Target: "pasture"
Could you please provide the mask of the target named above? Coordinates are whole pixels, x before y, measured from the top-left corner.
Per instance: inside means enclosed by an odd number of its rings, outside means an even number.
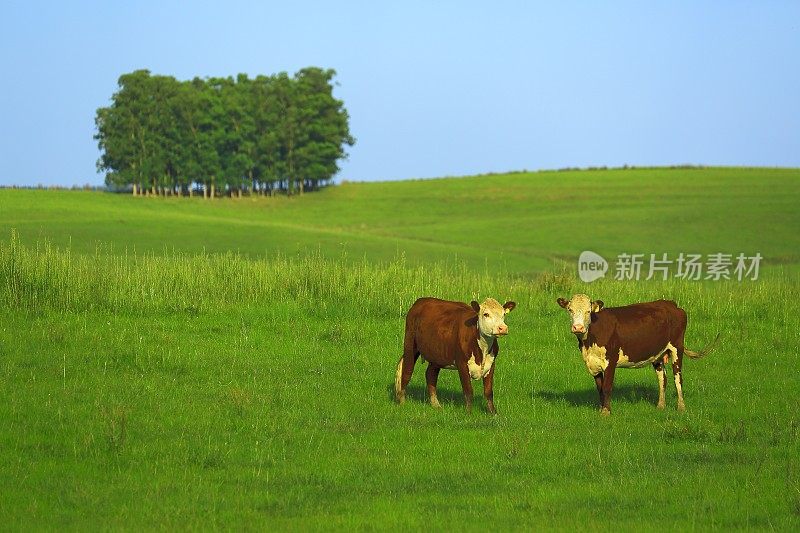
[[[314,253],[336,259],[346,256],[356,260],[390,261],[401,255],[416,265],[440,261],[461,264],[478,271],[500,268],[508,272],[532,276],[566,262],[571,269],[580,251],[590,249],[608,257],[624,252],[703,253],[760,251],[768,263],[797,269],[800,259],[796,235],[800,234],[800,218],[795,214],[800,187],[800,170],[696,168],[521,173],[385,183],[346,184],[301,197],[224,199],[209,201],[198,198],[144,198],[88,192],[0,190],[0,229],[15,228],[23,242],[31,245],[43,239],[76,252],[93,254],[98,245],[112,246],[114,254],[236,251],[249,258]]]
[[[753,169],[642,169],[613,171],[518,174],[396,183],[348,184],[300,198],[183,201],[68,192],[0,191],[0,465],[0,520],[11,529],[97,528],[368,529],[721,529],[738,528],[796,530],[800,524],[800,419],[797,414],[800,323],[797,318],[800,171]],[[610,419],[598,416],[596,393],[556,297],[584,291],[612,306],[658,298],[673,298],[688,312],[687,346],[698,351],[722,332],[716,352],[684,365],[686,413],[677,413],[670,378],[665,411],[656,410],[657,386],[653,370],[618,370]],[[395,363],[401,353],[404,312],[421,294],[466,301],[487,296],[518,302],[507,320],[511,334],[501,340],[495,380],[496,418],[486,414],[479,383],[472,415],[465,413],[457,374],[443,370],[439,380],[440,411],[426,404],[423,364],[418,363],[403,407],[392,402]],[[765,258],[758,281],[579,281],[573,269],[577,254],[587,248],[609,257],[622,252],[760,252]]]

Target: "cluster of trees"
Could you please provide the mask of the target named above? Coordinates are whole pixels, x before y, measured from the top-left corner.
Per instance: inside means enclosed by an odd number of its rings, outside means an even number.
[[[246,74],[225,78],[195,78],[190,81],[179,81],[170,76],[152,75],[148,70],[139,70],[120,76],[118,91],[112,96],[111,106],[97,109],[95,138],[102,153],[97,165],[99,171],[106,171],[106,185],[131,191],[135,194],[185,195],[202,194],[207,198],[218,195],[271,194],[278,190],[293,194],[316,189],[329,183],[339,169],[338,161],[346,156],[345,147],[356,142],[349,132],[349,118],[343,103],[332,95],[335,70],[306,67],[292,76],[283,73],[251,79]]]

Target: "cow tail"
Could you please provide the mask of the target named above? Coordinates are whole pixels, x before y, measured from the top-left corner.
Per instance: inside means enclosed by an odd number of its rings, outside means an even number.
[[[403,361],[404,357],[402,355],[398,362],[396,370],[395,381],[395,390],[396,396],[400,396],[399,395],[401,391],[401,386],[403,366]]]
[[[688,349],[684,348],[684,354],[688,356],[693,359],[698,359],[703,357],[713,351],[716,346],[718,340],[719,340],[720,335],[719,332],[713,342],[707,346],[702,350],[698,352],[692,351]]]

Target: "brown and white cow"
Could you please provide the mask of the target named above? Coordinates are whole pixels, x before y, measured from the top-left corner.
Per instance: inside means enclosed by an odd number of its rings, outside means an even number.
[[[571,332],[577,336],[579,348],[588,371],[594,377],[600,400],[601,414],[609,415],[615,368],[637,368],[652,365],[656,372],[659,385],[658,408],[665,408],[665,363],[671,363],[677,395],[677,408],[682,412],[685,408],[682,389],[682,362],[684,354],[692,358],[700,358],[712,350],[719,336],[702,352],[694,352],[685,348],[684,339],[687,322],[687,314],[672,301],[663,300],[605,309],[602,300],[591,301],[586,294],[576,294],[568,301],[562,298],[557,299],[558,304],[571,314]]]
[[[493,398],[493,379],[495,367],[494,362],[499,350],[497,337],[508,334],[508,327],[505,323],[505,315],[516,307],[515,302],[509,301],[501,306],[495,299],[488,298],[481,304],[473,300],[470,305],[460,302],[447,301],[434,298],[420,298],[411,306],[406,317],[403,355],[397,365],[395,383],[396,400],[402,404],[405,398],[405,390],[411,378],[416,361],[420,355],[429,363],[426,372],[426,380],[431,404],[435,407],[441,407],[437,398],[436,385],[439,372],[442,368],[458,370],[467,408],[470,412],[473,396],[472,380],[483,379],[484,394],[490,414],[496,414]]]

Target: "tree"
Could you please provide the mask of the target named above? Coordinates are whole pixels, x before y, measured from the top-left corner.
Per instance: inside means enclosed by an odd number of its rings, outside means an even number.
[[[349,118],[342,101],[333,97],[333,69],[306,68],[290,77],[285,73],[251,79],[245,74],[224,78],[196,78],[181,83],[169,76],[152,76],[148,70],[138,70],[118,78],[119,89],[112,95],[111,106],[97,109],[95,138],[102,153],[97,165],[99,171],[106,171],[106,184],[132,188],[134,196],[147,190],[153,194],[192,193],[195,184],[202,186],[205,197],[215,197],[217,189],[239,197],[246,188],[249,192],[282,189],[292,194],[325,185],[339,170],[338,160],[346,157],[345,146],[354,144],[348,125]]]
[[[249,81],[245,75],[240,74],[235,82],[230,78],[209,80],[209,84],[215,92],[218,99],[218,106],[213,109],[219,114],[216,118],[218,130],[216,139],[223,180],[231,195],[235,193],[239,195],[245,186],[247,177],[252,174],[255,140],[255,121],[249,109]]]
[[[253,81],[250,87],[250,102],[248,108],[250,113],[254,120],[253,143],[253,175],[254,185],[262,191],[266,186],[272,194],[283,173],[278,131],[279,117],[279,104],[276,94],[277,86],[275,77],[258,76]]]
[[[177,140],[176,125],[172,111],[172,100],[178,91],[178,84],[174,78],[162,76],[152,77],[148,70],[139,70],[122,76],[118,80],[119,89],[112,97],[111,107],[97,109],[96,120],[97,133],[95,137],[102,152],[97,169],[107,171],[106,184],[120,186],[131,185],[135,196],[148,185],[153,195],[170,180],[175,168],[174,152]]]
[[[322,183],[332,178],[339,171],[338,160],[345,157],[344,145],[352,146],[356,140],[350,135],[348,124],[349,118],[342,101],[334,98],[332,81],[336,73],[333,69],[306,68],[298,72],[295,77],[297,82],[297,105],[300,110],[295,149],[294,168],[300,179],[300,191],[303,192],[303,183],[307,180],[316,189]]]
[[[179,89],[179,84],[173,77],[163,76],[154,76],[147,80],[152,100],[151,107],[147,116],[146,127],[150,134],[148,138],[150,160],[148,166],[151,173],[151,190],[157,194],[164,194],[173,188],[177,178],[177,170],[180,139],[177,120],[174,110],[174,102],[177,97]]]
[[[103,153],[98,163],[98,169],[108,171],[105,183],[114,185],[132,184],[134,195],[140,190],[142,183],[146,182],[146,177],[150,167],[148,134],[146,125],[150,99],[147,84],[150,74],[148,70],[138,70],[132,73],[123,75],[118,80],[119,89],[112,97],[112,106],[99,109],[96,118],[98,144]]]

